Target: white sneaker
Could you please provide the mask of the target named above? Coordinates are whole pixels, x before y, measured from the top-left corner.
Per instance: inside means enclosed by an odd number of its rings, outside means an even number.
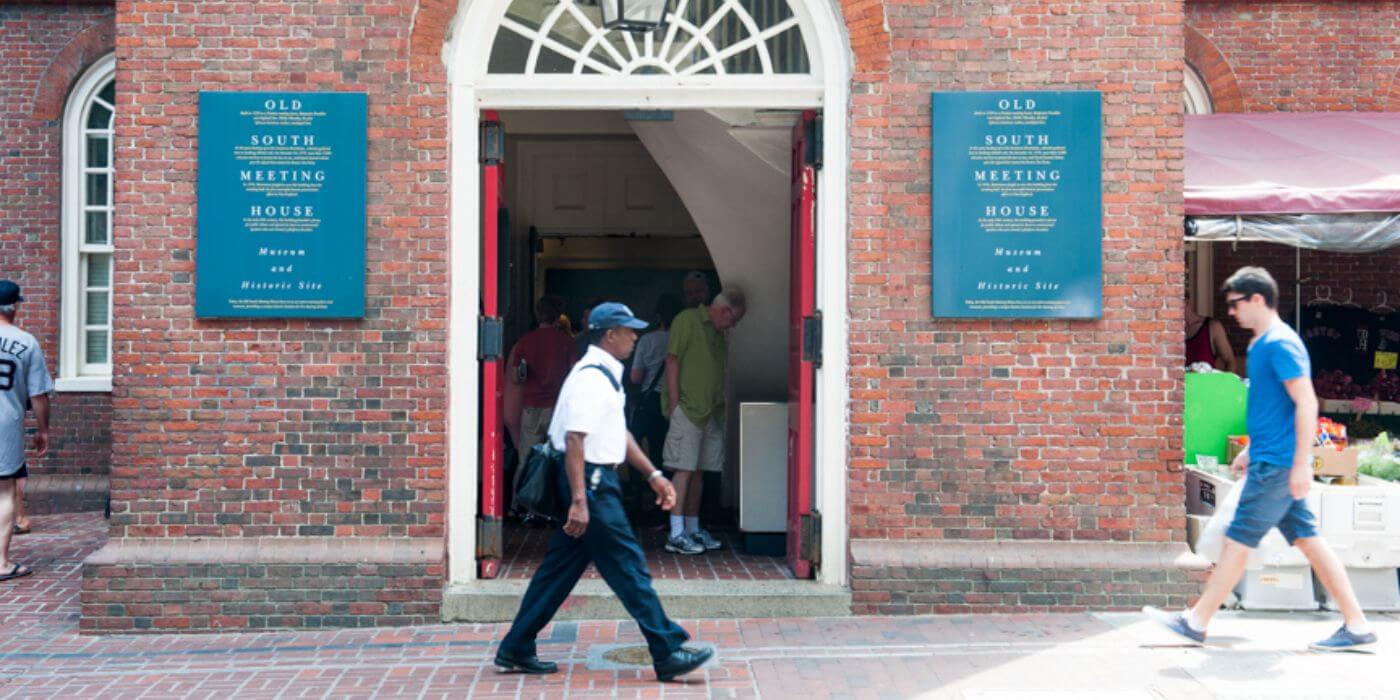
[[[717,550],[723,547],[721,542],[713,537],[705,529],[699,529],[690,535],[691,539],[706,550]]]
[[[703,554],[705,550],[703,546],[694,541],[690,538],[683,535],[679,537],[672,537],[668,539],[664,547],[665,551],[683,555],[696,555]]]

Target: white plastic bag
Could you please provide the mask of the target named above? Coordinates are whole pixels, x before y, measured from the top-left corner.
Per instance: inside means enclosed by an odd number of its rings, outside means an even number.
[[[1202,557],[1214,563],[1218,562],[1222,553],[1227,530],[1233,519],[1248,477],[1247,473],[1244,478],[1239,480],[1220,503],[1218,503],[1211,517],[1202,530],[1195,547],[1195,552]]]

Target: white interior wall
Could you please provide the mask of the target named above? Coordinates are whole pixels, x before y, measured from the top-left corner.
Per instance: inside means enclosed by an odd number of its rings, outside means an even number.
[[[786,401],[788,336],[790,182],[785,158],[791,134],[784,127],[732,126],[728,120],[704,111],[677,111],[673,121],[632,122],[632,128],[675,188],[702,234],[723,284],[740,285],[748,297],[747,316],[730,334],[730,401]],[[731,405],[730,416],[738,414]]]

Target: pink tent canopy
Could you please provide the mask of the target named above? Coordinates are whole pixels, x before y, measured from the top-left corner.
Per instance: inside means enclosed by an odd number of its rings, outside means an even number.
[[[1192,115],[1186,117],[1185,202],[1187,216],[1400,212],[1400,113],[1269,113]]]

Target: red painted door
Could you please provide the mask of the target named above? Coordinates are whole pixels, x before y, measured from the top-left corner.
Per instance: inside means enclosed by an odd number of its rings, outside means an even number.
[[[503,409],[504,365],[499,278],[501,257],[500,248],[504,174],[504,134],[496,111],[485,111],[481,127],[482,219],[480,335],[481,398],[480,403],[480,495],[477,549],[480,577],[486,579],[497,577],[502,558],[503,524],[505,512]]]
[[[817,534],[812,524],[814,373],[819,334],[815,309],[815,221],[818,121],[813,111],[803,113],[793,132],[791,177],[790,332],[788,401],[789,407],[788,454],[787,560],[796,578],[812,578]]]

